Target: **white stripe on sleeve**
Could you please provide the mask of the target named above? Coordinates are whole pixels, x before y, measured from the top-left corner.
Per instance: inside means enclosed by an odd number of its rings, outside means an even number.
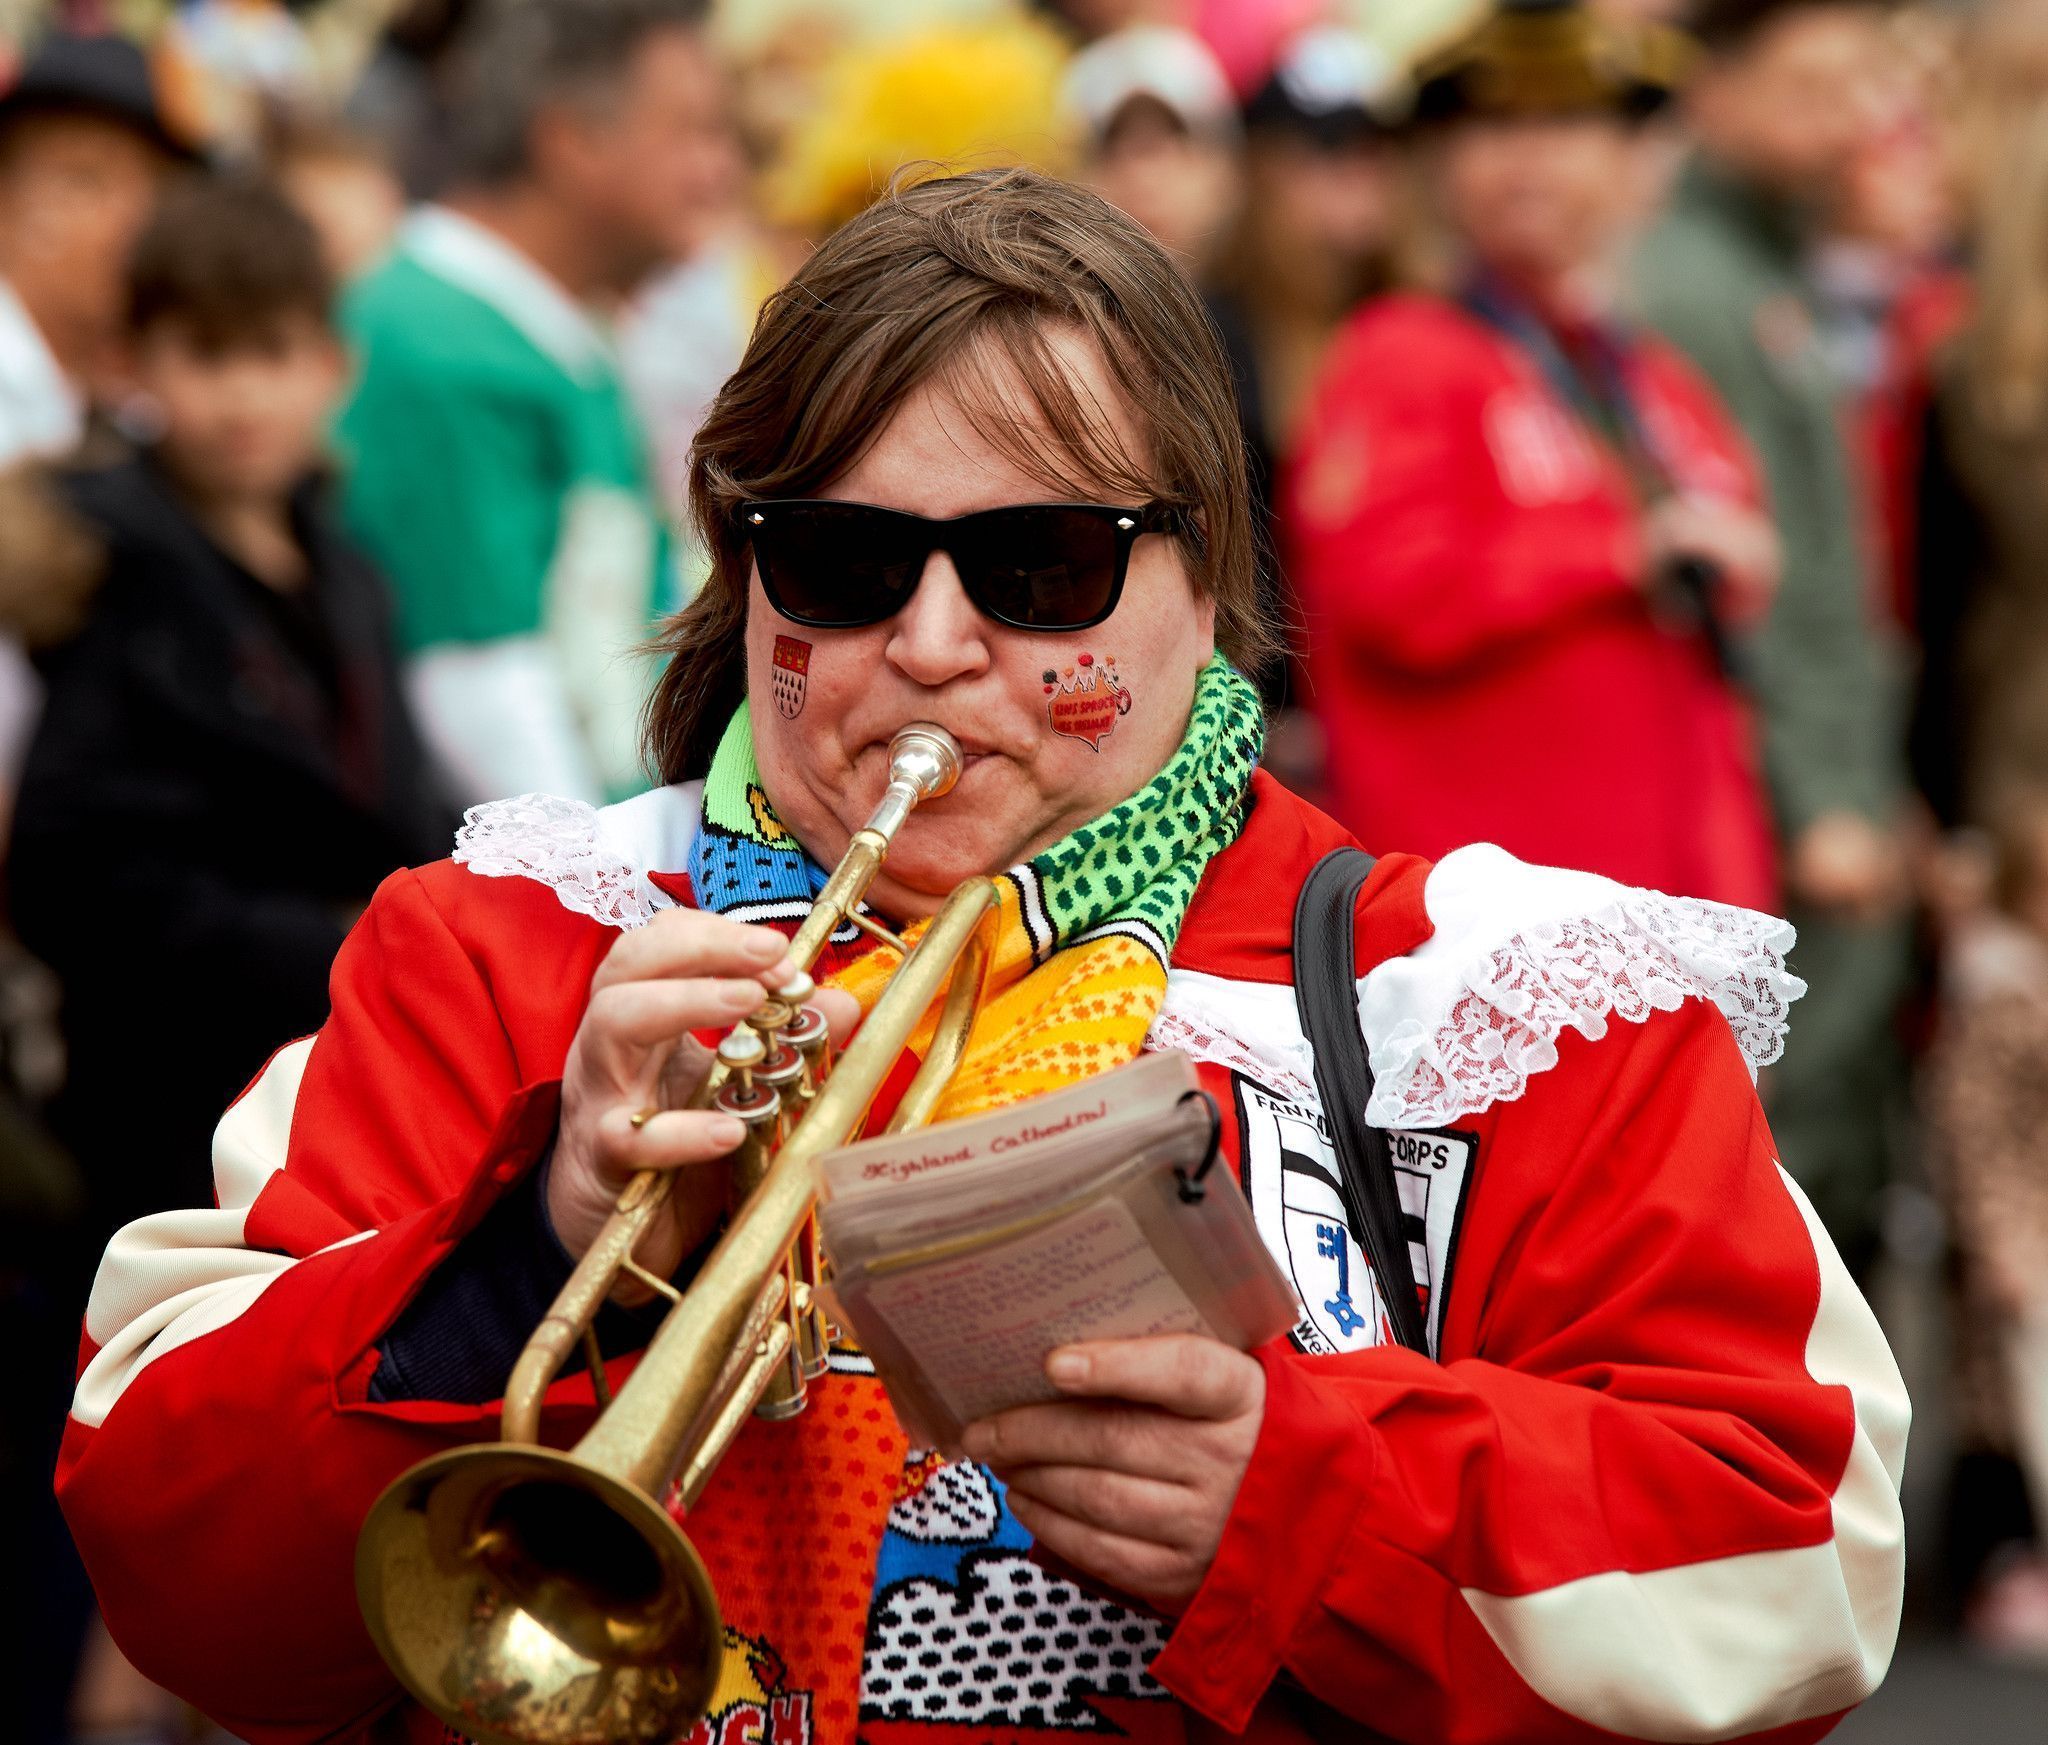
[[[1802,1191],[1780,1172],[1804,1219],[1820,1265],[1821,1296],[1804,1357],[1814,1381],[1851,1390],[1856,1412],[1856,1437],[1832,1502],[1833,1537],[1819,1546],[1747,1554],[1643,1573],[1607,1572],[1534,1593],[1506,1597],[1468,1588],[1463,1595],[1501,1651],[1535,1693],[1568,1715],[1626,1737],[1682,1745],[1724,1741],[1853,1707],[1881,1683],[1897,1640],[1903,1594],[1903,1523],[1898,1494],[1911,1411],[1904,1385],[1881,1331]]]
[[[170,1210],[139,1219],[114,1234],[97,1274],[86,1311],[85,1331],[99,1350],[79,1379],[71,1416],[96,1427],[138,1372],[158,1356],[238,1318],[274,1279],[296,1263],[291,1257],[246,1246],[247,1215],[266,1182],[284,1166],[292,1116],[314,1038],[292,1043],[274,1055],[254,1084],[224,1115],[214,1134],[213,1159],[219,1207]]]

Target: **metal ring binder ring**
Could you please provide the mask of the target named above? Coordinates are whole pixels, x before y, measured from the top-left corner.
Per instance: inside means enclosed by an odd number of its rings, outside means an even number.
[[[1191,1099],[1200,1099],[1209,1116],[1209,1136],[1204,1155],[1191,1174],[1184,1166],[1176,1166],[1180,1199],[1186,1203],[1200,1203],[1205,1195],[1204,1179],[1218,1160],[1222,1130],[1222,1118],[1215,1097],[1205,1090],[1196,1089],[1184,1092],[1176,1104],[1185,1104]]]

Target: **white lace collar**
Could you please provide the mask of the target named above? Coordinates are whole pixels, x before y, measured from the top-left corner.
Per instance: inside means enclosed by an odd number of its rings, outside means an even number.
[[[1695,998],[1711,1000],[1727,1018],[1753,1075],[1782,1052],[1789,1006],[1806,988],[1785,966],[1795,933],[1788,923],[1752,911],[1626,887],[1595,875],[1527,865],[1494,846],[1478,845],[1449,853],[1428,875],[1423,900],[1435,932],[1413,952],[1380,965],[1358,982],[1359,1026],[1376,1079],[1366,1119],[1385,1129],[1437,1129],[1524,1094],[1529,1078],[1557,1064],[1557,1039],[1568,1029],[1597,1039],[1613,1017],[1636,1023]],[[1289,988],[1248,983],[1176,968],[1148,1041],[1241,1070],[1269,1089],[1314,1105],[1314,1065]]]
[[[601,809],[582,801],[531,793],[470,808],[457,835],[452,858],[482,877],[529,877],[550,887],[564,907],[620,929],[640,926],[674,901],[649,880],[648,873],[684,869],[700,818],[702,782],[665,786]]]
[[[1412,953],[1376,967],[1359,985],[1360,1019],[1376,1081],[1367,1119],[1384,1127],[1437,1127],[1524,1093],[1528,1078],[1557,1064],[1556,1040],[1568,1029],[1598,1039],[1612,1016],[1635,1023],[1694,998],[1710,999],[1727,1018],[1753,1075],[1781,1055],[1790,1005],[1806,988],[1785,966],[1796,935],[1789,923],[1749,910],[1627,887],[1594,875],[1526,865],[1492,845],[1475,845],[1449,854],[1430,871],[1423,899],[1435,933]]]
[[[1568,1029],[1598,1039],[1612,1017],[1635,1023],[1694,999],[1708,999],[1725,1015],[1753,1075],[1781,1054],[1791,1005],[1806,989],[1785,963],[1796,934],[1788,923],[1753,911],[1627,887],[1592,874],[1526,865],[1495,846],[1476,845],[1450,853],[1428,873],[1423,902],[1435,932],[1413,952],[1380,965],[1358,982],[1359,1025],[1376,1080],[1366,1119],[1380,1128],[1437,1129],[1523,1094],[1531,1077],[1557,1064],[1557,1041]],[[566,908],[622,929],[643,924],[672,901],[646,874],[684,867],[699,821],[702,783],[668,786],[601,810],[580,801],[530,794],[469,809],[453,857],[480,877],[530,877],[549,886]],[[1293,991],[1175,968],[1148,1042],[1233,1066],[1286,1095],[1313,1102],[1313,1061],[1296,1017]]]

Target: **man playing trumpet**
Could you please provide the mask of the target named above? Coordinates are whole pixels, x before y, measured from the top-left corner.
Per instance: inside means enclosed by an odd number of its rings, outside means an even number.
[[[1226,1114],[1225,1153],[1306,1309],[1294,1333],[1248,1356],[1196,1336],[1070,1348],[1047,1360],[1063,1399],[973,1425],[962,1461],[908,1448],[860,1354],[838,1350],[801,1417],[747,1425],[688,1517],[726,1613],[726,1671],[693,1740],[961,1741],[1091,1732],[1151,1740],[1816,1739],[1883,1676],[1898,1623],[1904,1394],[1877,1327],[1775,1157],[1751,1086],[1795,996],[1781,923],[1462,849],[1435,865],[1388,853],[1358,899],[1359,1043],[1376,1065],[1430,1354],[1397,1349],[1336,1175],[1292,991],[1291,914],[1304,874],[1344,833],[1257,769],[1262,719],[1244,672],[1267,656],[1229,377],[1196,298],[1160,249],[1095,196],[1024,172],[986,172],[900,188],[826,242],[773,300],[697,441],[690,487],[714,574],[674,627],[649,741],[666,786],[606,811],[530,796],[476,810],[451,860],[392,878],[341,954],[324,1030],[281,1050],[218,1131],[219,1209],[150,1218],[115,1238],[95,1292],[60,1488],[114,1633],[137,1664],[258,1745],[369,1730],[439,1739],[376,1655],[357,1615],[351,1551],[371,1501],[414,1461],[493,1434],[511,1359],[635,1171],[673,1171],[679,1186],[642,1258],[686,1285],[722,1214],[730,1118],[685,1106],[705,1057],[674,1038],[729,1027],[789,980],[788,935],[878,799],[897,729],[934,721],[966,754],[957,784],[905,822],[868,900],[887,924],[912,929],[963,877],[1004,869],[992,981],[940,1120],[1023,1098],[1170,1045],[1188,1051]],[[887,973],[884,950],[848,927],[816,959],[817,1005],[844,1035]],[[567,1444],[592,1421],[592,1381],[579,1370],[548,1392],[544,1438]],[[608,1307],[598,1335],[614,1355],[647,1337],[636,1310]]]

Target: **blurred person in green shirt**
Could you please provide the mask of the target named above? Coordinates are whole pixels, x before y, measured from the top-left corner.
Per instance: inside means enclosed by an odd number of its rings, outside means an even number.
[[[1685,105],[1696,147],[1664,217],[1639,250],[1634,281],[1641,312],[1704,369],[1756,449],[1784,547],[1778,600],[1746,648],[1799,946],[1795,966],[1812,987],[1803,1037],[1776,1070],[1767,1105],[1786,1167],[1801,1181],[1851,1264],[1870,1251],[1901,1079],[1893,1023],[1906,972],[1903,851],[1897,828],[1904,778],[1899,661],[1879,622],[1867,526],[1847,444],[1845,395],[1823,348],[1807,271],[1811,245],[1872,127],[1883,9],[1871,0],[1703,0],[1692,21],[1705,52]]]
[[[349,525],[393,581],[415,712],[455,791],[468,801],[534,789],[597,801],[644,785],[635,742],[649,672],[636,650],[653,615],[669,605],[668,556],[642,432],[621,385],[603,313],[689,246],[702,204],[720,195],[725,157],[721,78],[702,36],[703,0],[526,0],[483,13],[457,52],[450,191],[406,220],[390,258],[352,290],[343,316],[362,374],[339,423]]]

